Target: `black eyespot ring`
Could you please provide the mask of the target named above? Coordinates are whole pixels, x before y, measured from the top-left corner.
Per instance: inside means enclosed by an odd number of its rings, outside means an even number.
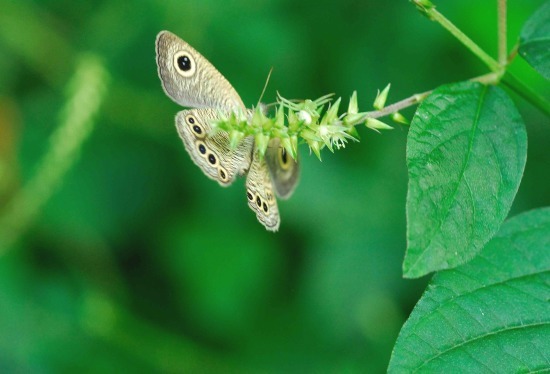
[[[184,71],[188,71],[191,70],[192,66],[192,63],[190,58],[186,55],[182,55],[177,58],[177,64],[180,70]]]
[[[282,169],[285,170],[289,169],[291,165],[291,160],[285,148],[284,147],[280,147],[278,151],[278,153],[279,163]]]
[[[262,203],[261,199],[258,195],[256,198],[256,202],[259,208],[260,206],[261,208]]]
[[[264,201],[262,207],[263,205],[263,209],[266,214],[268,211],[268,207],[266,203]]]
[[[197,142],[197,148],[200,154],[205,155],[207,153],[207,149],[205,145],[202,141],[198,141],[200,142]]]
[[[185,117],[185,121],[190,127],[192,131],[196,136],[197,138],[202,139],[206,136],[205,131],[203,126],[196,118],[193,114],[187,114]]]
[[[196,71],[196,65],[193,57],[191,53],[187,51],[183,50],[174,54],[173,60],[174,68],[176,72],[184,77],[190,77],[194,75]]]
[[[247,190],[246,194],[249,201],[253,201],[254,197],[252,193],[248,190]]]
[[[283,164],[287,164],[288,161],[286,149],[284,148],[282,148],[281,155],[281,159],[283,163]]]
[[[217,161],[216,157],[211,153],[207,156],[209,162],[213,165],[215,165]]]
[[[228,178],[226,171],[221,167],[220,166],[218,171],[219,175],[223,182],[225,182],[229,179]]]

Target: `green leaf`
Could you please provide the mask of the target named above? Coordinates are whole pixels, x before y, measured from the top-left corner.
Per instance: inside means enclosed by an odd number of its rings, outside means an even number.
[[[525,24],[520,34],[519,54],[536,70],[547,79],[550,79],[550,1],[547,1],[533,14]]]
[[[473,82],[465,82],[437,88],[419,107],[413,119],[407,141],[407,160],[409,179],[407,202],[407,227],[408,247],[403,266],[404,277],[418,277],[433,271],[455,267],[469,261],[498,230],[508,212],[518,188],[523,173],[526,157],[526,134],[522,119],[512,101],[502,89]]]
[[[436,274],[400,332],[391,357],[388,373],[430,372],[438,373],[493,372],[532,372],[550,370],[550,207],[525,213],[507,221],[496,236],[492,239],[475,259],[461,267]]]

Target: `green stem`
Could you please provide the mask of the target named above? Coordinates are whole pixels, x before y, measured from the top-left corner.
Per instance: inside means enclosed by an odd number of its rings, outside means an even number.
[[[82,304],[80,322],[83,330],[92,337],[98,339],[107,347],[111,346],[124,352],[134,357],[139,357],[142,362],[161,373],[180,372],[194,373],[199,372],[227,372],[229,367],[231,372],[238,372],[223,356],[215,355],[210,351],[203,349],[193,342],[179,335],[168,332],[141,318],[98,291],[92,290],[86,294]]]
[[[504,76],[502,77],[501,82],[533,105],[544,113],[550,117],[550,102],[540,95],[532,90],[522,82],[509,72],[506,72]]]
[[[452,23],[440,13],[436,10],[434,5],[428,0],[411,0],[422,13],[432,20],[436,21],[453,35],[483,62],[488,66],[490,70],[496,74],[494,81],[489,83],[495,84],[500,82],[514,91],[533,105],[546,114],[550,116],[550,103],[511,74],[506,71],[506,64],[514,57],[516,52],[513,50],[510,56],[506,56],[506,0],[498,0],[498,23],[499,63],[495,60],[484,51]]]
[[[42,207],[50,198],[66,173],[74,164],[77,159],[80,148],[91,132],[94,123],[92,119],[97,112],[104,96],[104,91],[107,79],[107,74],[102,63],[94,56],[87,56],[81,59],[74,76],[69,83],[70,96],[65,105],[62,112],[62,123],[52,134],[48,150],[38,165],[36,172],[26,184],[11,199],[0,214],[0,255],[4,254],[38,215]]]
[[[507,61],[507,7],[507,0],[498,0],[498,61],[501,66],[506,65]]]
[[[372,118],[378,118],[393,114],[402,110],[408,107],[418,104],[428,97],[433,91],[432,90],[421,93],[412,95],[411,97],[402,100],[387,106],[379,110],[368,112],[365,113],[365,117]],[[472,81],[480,82],[484,84],[497,84],[499,80],[498,74],[494,73],[489,73],[484,75],[476,77],[469,79]]]
[[[484,51],[465,34],[450,21],[435,9],[435,6],[426,0],[412,0],[419,10],[425,14],[428,18],[437,22],[454,36],[466,47],[483,62],[488,66],[491,71],[496,72],[501,72],[502,68],[501,65]]]
[[[365,118],[377,118],[386,116],[397,112],[411,106],[418,104],[431,94],[432,91],[426,91],[426,92],[418,94],[413,95],[410,97],[400,101],[387,106],[382,109],[365,113]]]

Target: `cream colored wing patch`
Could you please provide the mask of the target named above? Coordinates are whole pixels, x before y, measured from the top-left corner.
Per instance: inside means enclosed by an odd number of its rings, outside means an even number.
[[[233,182],[237,175],[244,175],[250,166],[253,143],[253,137],[245,138],[236,149],[231,149],[228,133],[222,131],[212,134],[212,129],[209,122],[218,118],[218,111],[213,109],[204,108],[179,111],[176,117],[176,127],[179,135],[182,140],[187,151],[196,165],[210,178],[219,182],[220,185],[227,186]]]
[[[268,231],[277,231],[280,224],[280,218],[271,180],[265,159],[260,160],[259,156],[257,152],[253,152],[253,157],[246,181],[246,194],[249,207],[256,213],[257,218],[265,227]]]
[[[163,30],[157,35],[156,44],[156,58],[159,76],[164,90],[169,97],[182,106],[200,108],[216,108],[229,110],[238,107],[244,110],[245,107],[240,97],[233,87],[213,65],[190,45],[172,33]]]
[[[286,199],[290,197],[297,185],[299,178],[299,163],[292,158],[280,144],[280,140],[276,138],[270,141],[266,152],[265,157],[274,187],[277,196],[283,199]]]

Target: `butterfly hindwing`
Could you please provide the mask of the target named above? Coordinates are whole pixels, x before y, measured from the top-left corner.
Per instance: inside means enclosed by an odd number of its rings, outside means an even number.
[[[176,116],[176,127],[179,135],[192,159],[208,177],[219,182],[223,186],[227,186],[231,184],[237,175],[243,175],[248,169],[251,163],[253,141],[252,137],[245,138],[241,142],[235,149],[231,149],[228,133],[222,131],[216,132],[212,132],[210,121],[217,119],[219,115],[217,110],[205,108],[201,109],[193,109],[180,111]]]
[[[265,157],[274,187],[277,196],[283,199],[289,198],[293,192],[298,182],[299,176],[299,165],[298,161],[293,159],[286,151],[286,149],[282,147],[278,138],[276,138],[271,140],[266,151]]]
[[[257,218],[265,227],[268,231],[277,231],[280,223],[280,218],[276,200],[269,172],[265,158],[260,159],[258,152],[253,152],[253,157],[247,177],[246,184],[246,193],[249,207],[256,213]]]

